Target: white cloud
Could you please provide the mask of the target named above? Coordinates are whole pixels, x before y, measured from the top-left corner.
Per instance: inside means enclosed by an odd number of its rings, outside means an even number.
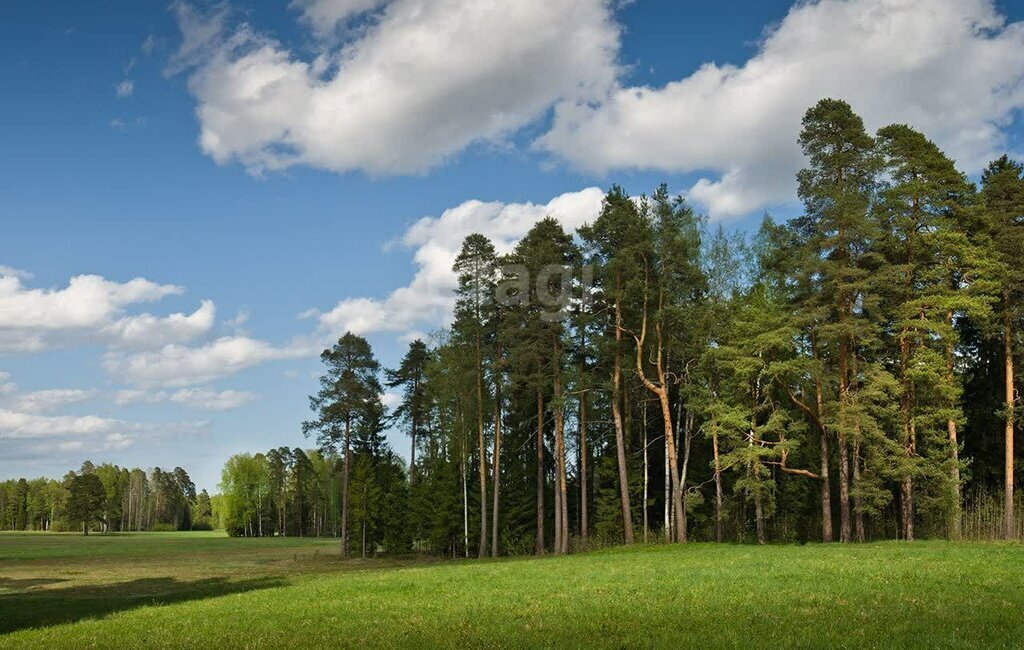
[[[156,50],[159,45],[159,40],[152,34],[148,34],[140,48],[144,55],[151,56]]]
[[[208,332],[214,324],[215,308],[211,301],[204,301],[193,314],[176,313],[165,317],[159,317],[146,313],[129,315],[124,312],[135,304],[157,301],[167,296],[180,295],[185,290],[175,285],[159,284],[140,278],[123,283],[111,281],[95,275],[80,275],[72,278],[64,288],[29,288],[23,284],[31,275],[0,267],[0,353],[34,353],[63,344],[94,343],[132,348],[157,347],[171,343],[188,342]]]
[[[597,217],[605,192],[594,187],[556,197],[546,204],[467,201],[446,211],[440,216],[420,219],[407,230],[398,243],[415,250],[413,258],[418,270],[409,285],[395,290],[384,299],[357,297],[343,300],[328,312],[317,315],[321,330],[334,337],[348,331],[360,334],[385,331],[403,332],[417,326],[426,327],[444,325],[451,314],[454,301],[453,292],[457,282],[451,269],[464,238],[475,231],[492,239],[499,253],[508,253],[536,222],[547,216],[555,217],[570,231]]]
[[[51,416],[18,412],[0,408],[0,439],[29,439],[74,436],[91,436],[115,432],[125,426],[121,421],[92,415],[80,416],[71,416],[65,415]]]
[[[196,389],[182,389],[170,395],[171,401],[188,406],[193,409],[215,411],[224,411],[238,408],[250,402],[256,398],[255,394],[249,392],[233,390],[216,391]]]
[[[540,117],[558,100],[586,101],[601,97],[614,82],[620,31],[605,0],[390,0],[373,19],[342,42],[307,60],[247,25],[226,33],[227,13],[223,8],[204,16],[185,3],[174,4],[183,39],[171,70],[192,67],[188,85],[196,100],[202,150],[220,163],[237,160],[254,171],[281,169],[299,163],[340,172],[359,170],[373,174],[420,173],[478,141],[498,141]],[[329,32],[353,15],[381,4],[372,0],[300,0],[301,19],[317,33]]]
[[[44,413],[59,409],[67,405],[79,403],[93,399],[98,392],[90,389],[47,389],[25,393],[16,394],[0,399],[0,403],[16,411],[31,413]]]
[[[250,392],[234,390],[225,390],[221,391],[197,389],[182,389],[173,392],[163,391],[153,391],[138,389],[123,389],[114,393],[113,398],[114,403],[120,406],[126,406],[136,404],[155,404],[170,401],[196,410],[223,411],[236,409],[254,400],[257,396]]]
[[[143,387],[166,386],[178,387],[201,383],[236,373],[246,368],[268,361],[295,358],[312,354],[316,348],[297,343],[289,346],[278,347],[266,342],[246,337],[233,336],[219,338],[209,343],[192,347],[176,344],[169,344],[160,349],[129,354],[112,350],[106,355],[103,363],[108,372],[130,383]]]
[[[23,280],[28,280],[32,279],[33,275],[26,271],[8,266],[0,265],[0,277],[4,276],[17,278]]]
[[[153,404],[166,401],[168,394],[162,391],[158,392],[154,392],[140,389],[122,389],[113,393],[112,398],[115,405],[120,406],[125,406],[137,404]]]
[[[0,371],[0,396],[11,394],[17,390],[17,385],[11,381],[11,377],[10,373],[4,371]]]
[[[173,285],[160,285],[138,277],[126,283],[111,282],[97,275],[82,275],[73,277],[65,289],[27,289],[23,287],[19,276],[0,274],[0,328],[32,328],[44,330],[97,327],[103,325],[123,308],[133,303],[155,301],[167,296],[181,294],[184,289]]]
[[[873,129],[891,122],[908,122],[936,140],[969,171],[976,171],[1006,144],[1001,129],[1024,104],[1024,23],[1007,24],[990,0],[825,0],[797,3],[779,25],[766,35],[756,55],[741,66],[706,64],[689,76],[660,88],[623,86],[598,103],[563,102],[557,107],[553,127],[536,145],[582,168],[598,171],[640,167],[673,172],[716,171],[720,176],[700,179],[689,195],[719,217],[734,216],[795,199],[795,173],[803,162],[796,140],[803,111],[825,95],[847,99]]]
[[[381,401],[388,410],[396,408],[401,402],[403,397],[401,393],[391,391],[387,391],[381,394]]]
[[[389,0],[293,0],[291,6],[301,12],[300,21],[317,35],[323,38],[330,36],[357,16],[376,9],[386,4]]]
[[[132,96],[134,92],[134,81],[126,79],[118,84],[116,87],[116,94],[118,98],[126,98]]]
[[[175,343],[186,343],[206,333],[213,327],[215,319],[215,304],[209,300],[204,300],[196,311],[189,315],[177,313],[162,318],[146,314],[121,318],[105,328],[104,332],[112,336],[118,345],[126,347],[153,348]]]

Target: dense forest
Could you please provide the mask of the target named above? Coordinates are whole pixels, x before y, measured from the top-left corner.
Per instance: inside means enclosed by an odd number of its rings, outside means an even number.
[[[212,529],[212,501],[206,490],[196,493],[195,486],[186,471],[178,466],[169,472],[156,467],[148,473],[138,468],[129,469],[106,463],[97,466],[87,460],[77,472],[71,471],[61,480],[39,478],[31,480],[21,479],[0,482],[0,530],[16,530],[101,532]]]
[[[318,450],[282,449],[230,458],[209,512],[214,523],[237,535],[338,535],[343,554],[420,551],[457,556],[565,552],[592,545],[641,541],[858,542],[873,539],[1024,537],[1024,519],[1014,481],[1014,436],[1024,305],[1024,166],[1006,156],[992,162],[973,184],[927,136],[899,123],[870,134],[847,103],[826,98],[805,113],[800,140],[807,165],[796,178],[804,213],[784,224],[766,216],[755,233],[731,233],[713,226],[664,186],[639,198],[613,186],[590,224],[569,233],[553,217],[542,220],[506,255],[481,234],[468,235],[453,268],[459,279],[452,327],[411,344],[397,369],[383,369],[365,338],[349,333],[321,355],[325,370],[303,429]],[[390,450],[382,433],[390,427],[406,432],[412,445],[408,463]],[[35,508],[21,519],[5,515],[4,525],[44,522]],[[0,497],[17,506],[22,483],[7,483]],[[381,398],[385,390],[399,391],[401,401],[389,414]],[[159,521],[147,496],[147,523]]]

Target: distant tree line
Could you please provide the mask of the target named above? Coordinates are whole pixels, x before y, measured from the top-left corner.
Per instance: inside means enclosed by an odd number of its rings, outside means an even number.
[[[222,472],[221,493],[213,497],[214,524],[235,536],[339,536],[341,518],[342,458],[336,453],[311,450],[280,448],[261,454],[243,454],[230,457]],[[399,552],[408,549],[407,536],[403,528],[407,503],[406,493],[405,464],[386,447],[377,431],[371,441],[360,437],[353,450],[353,470],[349,486],[351,501],[351,523],[359,533],[356,543],[362,553]]]
[[[45,478],[8,480],[0,483],[0,530],[14,530],[102,532],[211,529],[211,499],[205,490],[197,494],[193,483],[183,468],[177,467],[170,471],[154,468],[148,473],[138,468],[130,469],[107,463],[98,466],[87,460],[77,472],[71,471],[61,481]]]

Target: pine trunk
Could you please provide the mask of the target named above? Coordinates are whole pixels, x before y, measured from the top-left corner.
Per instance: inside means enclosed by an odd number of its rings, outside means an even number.
[[[494,443],[492,465],[492,484],[493,502],[491,515],[492,521],[491,544],[491,557],[498,557],[499,551],[499,511],[501,444],[501,414],[501,379],[500,374],[495,379],[494,433]],[[501,348],[498,347],[498,359],[501,359]]]
[[[545,534],[544,527],[545,517],[544,506],[545,488],[544,465],[544,444],[543,427],[544,405],[542,392],[538,389],[537,396],[536,461],[537,465],[536,486],[537,495],[536,510],[536,544],[535,551],[538,556],[545,553]]]
[[[588,539],[589,532],[588,507],[588,461],[587,438],[587,422],[586,389],[581,387],[579,402],[579,454],[580,476],[580,505],[581,511],[580,536],[584,541]]]
[[[625,544],[630,544],[634,542],[629,492],[624,430],[621,409],[621,353],[620,349],[622,333],[620,299],[617,294],[615,305],[615,346],[612,385],[612,411],[615,429],[619,487]]]
[[[848,445],[844,429],[846,424],[842,417],[842,412],[847,404],[849,388],[848,365],[849,347],[845,340],[839,345],[840,405],[841,416],[838,431],[839,483],[840,513],[840,542],[847,543],[851,541],[850,490],[850,469]]]
[[[342,511],[341,534],[341,557],[346,559],[348,552],[348,529],[349,507],[349,484],[351,453],[350,445],[351,431],[351,416],[346,417],[345,430],[343,471],[342,480]]]
[[[952,508],[950,515],[949,537],[953,540],[959,540],[962,536],[962,503],[957,422],[954,418],[948,418],[947,427],[950,445],[951,461],[951,474]],[[946,359],[947,381],[951,389],[955,384],[954,355],[954,347],[952,341],[947,344],[946,353]],[[953,311],[947,311],[947,324],[951,329],[953,325]]]
[[[1013,350],[1012,339],[1013,335],[1007,295],[1004,299],[1006,311],[1004,315],[1004,331],[1005,379],[1004,383],[1006,408],[1004,440],[1004,458],[1005,462],[1004,473],[1004,535],[1007,540],[1016,538],[1014,511],[1014,412],[1015,407]]]
[[[642,435],[643,445],[643,495],[642,499],[643,509],[643,539],[646,544],[649,540],[649,517],[648,513],[649,509],[649,464],[648,443],[647,420],[647,404],[645,400],[644,404],[642,425],[643,431]]]
[[[716,541],[719,543],[723,542],[723,494],[721,474],[721,467],[717,429],[712,435],[713,449],[714,474],[715,490],[715,521]]]
[[[821,485],[822,533],[822,543],[831,543],[833,539],[833,529],[829,472],[829,451],[827,431],[820,423],[823,411],[823,397],[820,376],[816,372],[815,379],[815,389],[816,411],[819,426],[820,468]],[[817,361],[817,350],[816,345],[812,343],[814,357]]]
[[[854,539],[859,543],[863,543],[866,537],[864,515],[861,499],[859,495],[855,495],[853,500],[854,502]],[[858,486],[861,479],[860,443],[856,441],[853,446],[853,482],[854,486]]]
[[[487,465],[484,429],[483,374],[483,366],[482,353],[479,332],[477,338],[477,422],[478,436],[480,511],[480,533],[478,545],[478,557],[482,559],[486,557],[487,551]]]

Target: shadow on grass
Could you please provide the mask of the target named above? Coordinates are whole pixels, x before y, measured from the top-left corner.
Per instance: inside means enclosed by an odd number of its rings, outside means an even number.
[[[151,605],[162,605],[208,598],[256,590],[283,586],[290,583],[280,578],[270,577],[236,581],[219,578],[211,578],[192,581],[181,581],[171,577],[139,579],[105,585],[91,585],[45,589],[36,588],[39,584],[8,584],[6,587],[28,589],[19,593],[0,595],[0,635],[23,629],[49,626],[105,616],[113,613]],[[5,581],[27,583],[36,581]]]

